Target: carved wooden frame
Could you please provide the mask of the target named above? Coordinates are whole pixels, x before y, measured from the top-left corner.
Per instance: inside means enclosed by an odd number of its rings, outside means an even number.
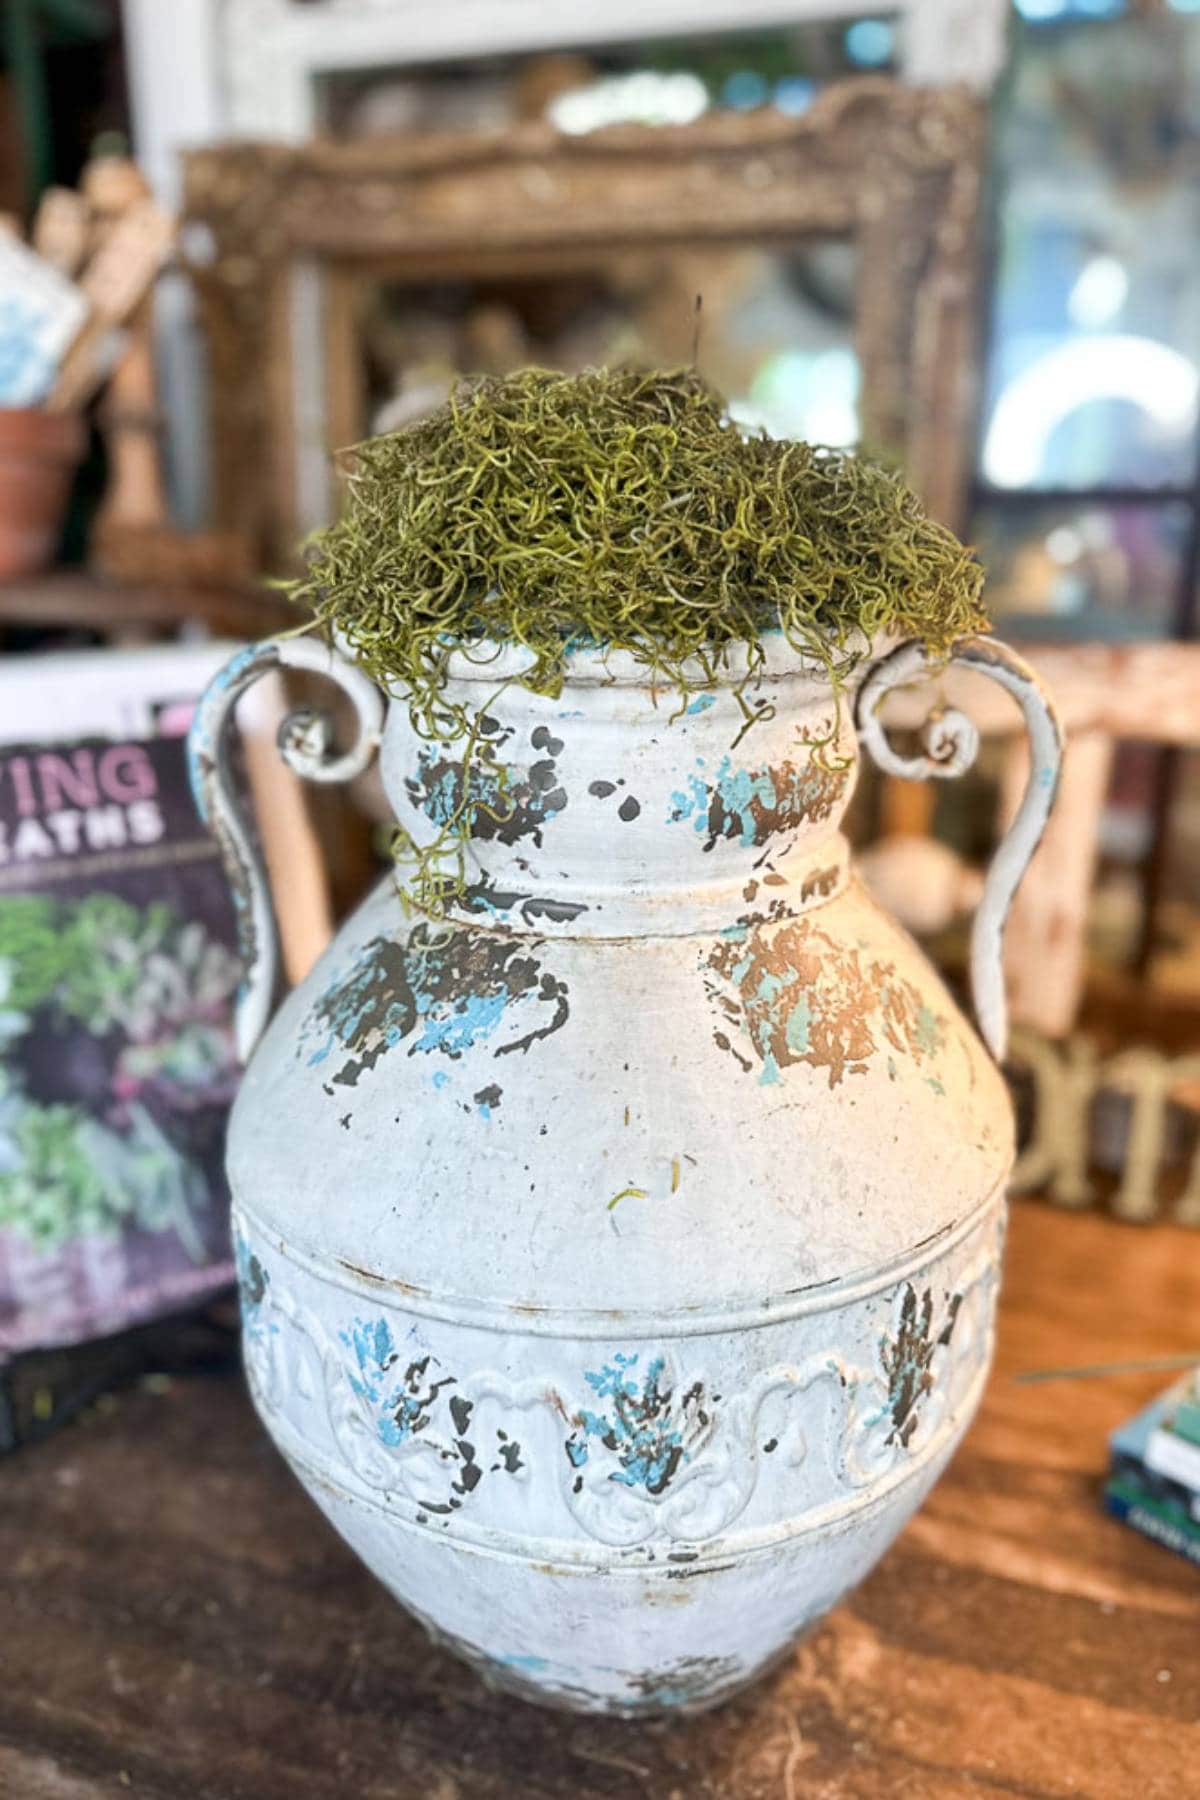
[[[248,533],[261,560],[280,561],[307,520],[296,495],[300,453],[316,439],[337,443],[337,392],[344,387],[353,287],[366,271],[410,278],[562,268],[633,248],[760,243],[817,236],[852,238],[860,249],[855,343],[862,367],[864,438],[898,455],[932,510],[952,524],[961,518],[974,390],[972,365],[982,102],[966,90],[913,90],[879,77],[831,86],[800,119],[769,112],[716,116],[679,128],[616,128],[572,139],[541,123],[498,134],[295,146],[248,144],[199,149],[186,158],[185,217],[211,368],[215,499],[220,523]],[[323,316],[324,370],[297,369],[294,349],[313,301],[315,270]]]

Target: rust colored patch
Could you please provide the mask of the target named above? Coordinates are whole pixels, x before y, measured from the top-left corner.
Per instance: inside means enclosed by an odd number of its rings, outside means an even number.
[[[735,932],[747,933],[758,926],[781,923],[795,915],[793,909],[783,897],[772,900],[765,909],[758,909],[740,915],[735,924]]]
[[[801,768],[788,761],[751,778],[761,791],[749,801],[749,810],[755,821],[754,844],[762,846],[774,836],[806,824],[826,822],[845,793],[849,774],[848,768],[830,769],[812,760]],[[727,813],[720,783],[714,792],[709,819],[710,832],[718,829],[725,838],[743,835],[741,811],[736,805]]]
[[[353,1276],[373,1285],[387,1288],[397,1293],[413,1297],[423,1297],[428,1295],[428,1289],[374,1272],[343,1258],[336,1258],[337,1265]]]
[[[816,897],[824,897],[833,892],[837,885],[839,870],[834,866],[823,870],[815,871],[805,878],[800,888],[800,898],[802,903]]]
[[[753,1067],[752,1062],[735,1049],[728,1035],[720,1029],[714,1029],[713,1037],[717,1047],[733,1056],[745,1072],[749,1073]]]
[[[849,1074],[865,1073],[871,1055],[888,1046],[920,1065],[931,1064],[945,1042],[946,1020],[930,1010],[912,984],[897,974],[894,964],[865,959],[859,948],[838,941],[810,919],[800,919],[768,934],[734,929],[709,953],[705,963],[707,992],[722,1016],[715,1034],[718,1044],[737,1056],[724,1025],[736,1019],[762,1067],[762,1083],[778,1082],[782,1069],[801,1063],[827,1071],[831,1089]]]

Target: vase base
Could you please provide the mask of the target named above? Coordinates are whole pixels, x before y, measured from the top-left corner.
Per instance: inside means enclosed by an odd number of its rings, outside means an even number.
[[[556,1685],[548,1668],[535,1668],[543,1659],[516,1657],[503,1661],[444,1631],[418,1613],[416,1617],[433,1645],[467,1664],[487,1690],[560,1713],[571,1713],[627,1720],[690,1716],[714,1710],[735,1700],[779,1669],[818,1622],[819,1617],[808,1622],[790,1640],[746,1668],[732,1658],[698,1655],[685,1657],[668,1669],[625,1676],[625,1694],[615,1697],[570,1684]]]

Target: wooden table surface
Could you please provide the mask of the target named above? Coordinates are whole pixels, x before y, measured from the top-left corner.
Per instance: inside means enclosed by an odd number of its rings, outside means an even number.
[[[1014,1207],[997,1367],[980,1415],[950,1472],[873,1576],[756,1691],[718,1712],[672,1723],[628,1724],[562,1716],[489,1694],[469,1671],[436,1650],[343,1548],[269,1446],[234,1378],[198,1378],[123,1394],[112,1410],[0,1465],[0,1795],[10,1800],[534,1800],[860,1797],[931,1800],[976,1794],[1178,1800],[1200,1795],[1200,1570],[1105,1517],[1097,1497],[1109,1430],[1168,1382],[1164,1372],[1044,1376],[1046,1371],[1200,1353],[1200,1235],[1161,1225],[1143,1229],[1023,1201]]]

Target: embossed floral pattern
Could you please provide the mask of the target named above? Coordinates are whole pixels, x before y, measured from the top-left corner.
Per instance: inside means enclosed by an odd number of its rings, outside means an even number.
[[[555,1532],[544,1508],[556,1486],[569,1516],[587,1538],[618,1549],[703,1545],[726,1532],[752,1502],[764,1463],[794,1471],[808,1461],[814,1420],[823,1420],[819,1462],[809,1480],[810,1504],[820,1507],[897,1476],[931,1452],[972,1401],[990,1355],[1000,1229],[996,1223],[949,1288],[904,1281],[872,1303],[872,1316],[888,1321],[861,1362],[833,1345],[769,1367],[727,1392],[716,1391],[704,1369],[664,1348],[610,1349],[593,1367],[549,1368],[517,1382],[496,1370],[452,1371],[413,1321],[400,1337],[401,1315],[353,1316],[330,1337],[318,1318],[285,1289],[241,1235],[237,1241],[249,1371],[259,1406],[316,1445],[323,1431],[308,1409],[320,1407],[337,1450],[336,1473],[413,1507],[414,1523],[449,1529],[479,1490],[497,1495],[475,1506],[481,1523],[503,1517],[508,1478],[517,1478],[550,1536]],[[539,1451],[556,1444],[554,1485]],[[832,1397],[816,1407],[802,1398],[815,1388]]]
[[[439,1360],[427,1351],[404,1363],[390,1324],[384,1317],[356,1320],[338,1335],[352,1355],[346,1374],[353,1395],[369,1410],[378,1442],[393,1451],[410,1445],[428,1449],[443,1465],[450,1465],[451,1479],[444,1496],[423,1492],[420,1502],[426,1512],[448,1515],[457,1511],[488,1474],[516,1475],[525,1466],[520,1442],[502,1428],[493,1428],[491,1459],[481,1461],[472,1423],[477,1401],[461,1391],[455,1376],[439,1374]]]
[[[705,1406],[703,1384],[696,1381],[677,1401],[673,1387],[664,1378],[664,1357],[654,1357],[639,1374],[639,1354],[617,1354],[598,1371],[587,1372],[585,1378],[600,1402],[608,1402],[603,1413],[585,1407],[574,1417],[575,1428],[565,1442],[566,1457],[574,1470],[582,1469],[597,1445],[609,1453],[608,1479],[628,1487],[641,1487],[651,1496],[660,1496],[710,1426],[710,1412]]]

